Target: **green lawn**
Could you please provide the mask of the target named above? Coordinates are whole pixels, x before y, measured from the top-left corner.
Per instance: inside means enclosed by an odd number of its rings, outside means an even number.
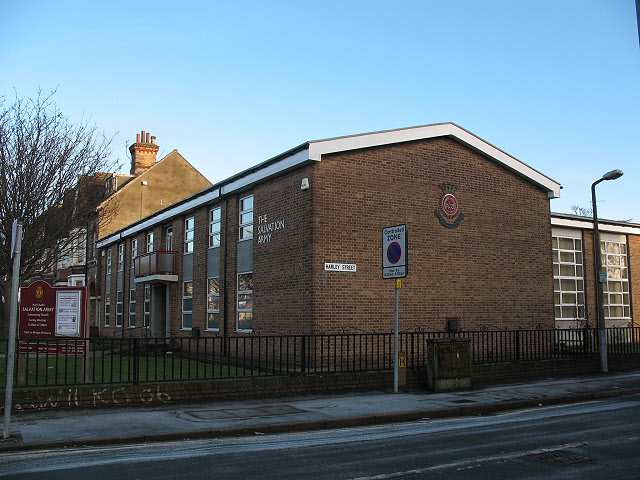
[[[83,382],[83,358],[70,356],[30,356],[26,366],[16,366],[19,375],[15,387],[28,386],[64,385],[83,383],[133,383],[134,378],[134,358],[128,355],[104,355],[89,358],[86,381]],[[246,369],[171,356],[143,357],[138,359],[137,376],[139,382],[197,380],[250,377],[258,375],[260,372]],[[5,358],[0,358],[0,389],[5,387]]]

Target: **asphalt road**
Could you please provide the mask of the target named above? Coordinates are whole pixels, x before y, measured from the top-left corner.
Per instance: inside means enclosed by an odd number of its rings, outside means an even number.
[[[640,394],[604,400],[518,411],[486,416],[428,420],[399,424],[276,435],[256,435],[249,437],[66,449],[28,452],[7,452],[0,454],[0,478],[15,479],[222,479],[389,479],[456,478],[475,479],[498,478],[525,479],[638,479],[640,473]]]

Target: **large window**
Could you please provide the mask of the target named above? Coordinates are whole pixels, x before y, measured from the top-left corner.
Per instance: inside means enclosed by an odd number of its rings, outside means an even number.
[[[182,317],[182,329],[192,329],[192,316],[193,294],[193,281],[188,281],[183,283]]]
[[[242,198],[240,201],[240,211],[239,220],[240,240],[252,238],[253,236],[253,195]]]
[[[129,324],[129,328],[135,328],[136,301],[136,289],[130,289],[129,308],[129,315],[128,320]]]
[[[154,248],[154,233],[149,231],[146,235],[146,253],[148,253],[153,252]]]
[[[218,277],[208,279],[207,308],[207,330],[213,330],[218,331],[220,323],[220,305],[219,301],[220,297],[220,279]]]
[[[220,246],[221,219],[221,207],[210,208],[209,221],[209,247],[216,247]]]
[[[555,316],[557,320],[585,319],[584,279],[583,272],[583,263],[582,242],[581,238],[575,238],[569,236],[553,236],[553,256]]]
[[[252,316],[253,304],[253,284],[252,273],[244,273],[238,275],[237,309],[237,331],[253,331],[253,320]]]
[[[185,225],[184,248],[184,252],[185,254],[193,252],[194,242],[194,227],[195,223],[194,221],[194,217],[190,217],[185,220]]]
[[[616,319],[626,319],[631,317],[627,255],[627,246],[624,237],[620,238],[612,237],[608,239],[606,235],[602,235],[601,240],[601,253],[603,269],[607,274],[607,282],[603,284],[604,300],[605,318]]]

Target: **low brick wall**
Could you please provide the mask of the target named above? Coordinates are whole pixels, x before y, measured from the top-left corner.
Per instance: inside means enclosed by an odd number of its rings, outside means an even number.
[[[531,361],[515,363],[486,364],[482,365],[472,365],[472,378],[474,385],[478,385],[518,379],[529,379],[546,376],[561,376],[600,373],[600,359],[597,355],[579,358]],[[640,368],[640,354],[629,354],[625,355],[609,355],[608,360],[610,372]]]
[[[283,377],[227,380],[206,382],[162,383],[156,384],[105,386],[76,386],[69,388],[55,388],[13,389],[14,410],[32,410],[106,407],[204,401],[257,397],[267,397],[316,393],[380,390],[393,390],[393,371]],[[472,365],[472,385],[479,385],[514,379],[524,379],[550,375],[557,376],[600,372],[599,357],[581,359],[538,361],[504,364]],[[610,371],[640,368],[640,355],[616,356],[609,358]],[[426,389],[426,370],[407,370],[407,387]],[[4,391],[1,396],[4,406]]]

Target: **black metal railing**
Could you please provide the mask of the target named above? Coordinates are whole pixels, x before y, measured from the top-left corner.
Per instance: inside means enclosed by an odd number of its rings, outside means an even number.
[[[393,369],[394,333],[341,333],[319,335],[252,335],[227,337],[121,338],[57,339],[19,339],[17,347],[15,387],[27,387],[90,384],[130,384],[223,379],[388,370]],[[576,330],[549,329],[458,332],[431,332],[423,331],[401,332],[399,336],[399,350],[407,354],[407,368],[414,369],[426,367],[428,341],[439,338],[469,338],[473,364],[509,363],[562,358],[571,358],[598,354],[598,329],[585,328]],[[640,354],[640,328],[607,328],[608,350],[611,355]],[[6,376],[5,355],[0,355],[0,371]],[[7,341],[1,340],[0,347],[6,353]]]

